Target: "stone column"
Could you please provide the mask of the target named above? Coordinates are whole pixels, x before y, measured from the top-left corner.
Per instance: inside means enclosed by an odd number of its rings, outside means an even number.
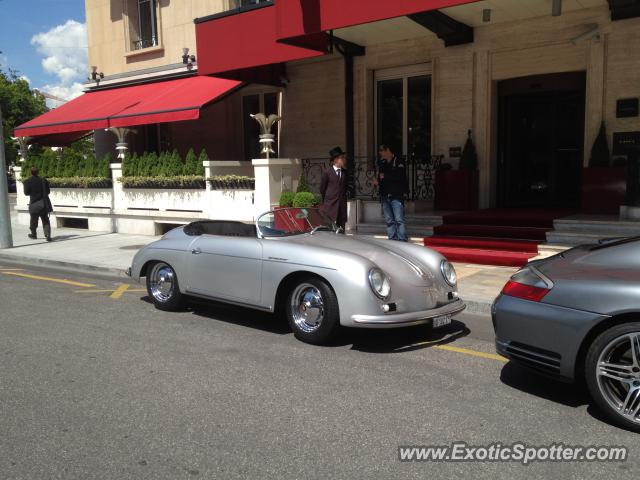
[[[280,195],[284,191],[296,191],[302,167],[300,159],[270,158],[272,159],[254,159],[252,162],[254,168],[255,184],[255,206],[257,216],[265,212],[271,210],[272,206],[278,204]]]

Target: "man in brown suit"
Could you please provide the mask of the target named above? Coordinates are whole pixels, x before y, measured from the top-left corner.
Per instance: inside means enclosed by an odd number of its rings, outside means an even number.
[[[320,190],[323,202],[323,209],[336,223],[340,227],[344,230],[347,219],[347,172],[345,168],[346,164],[346,153],[339,147],[335,147],[329,153],[331,161],[331,165],[328,169],[324,171],[321,179]]]

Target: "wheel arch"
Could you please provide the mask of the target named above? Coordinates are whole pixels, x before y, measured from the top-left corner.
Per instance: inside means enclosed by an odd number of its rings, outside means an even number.
[[[334,288],[330,281],[325,277],[314,272],[306,270],[299,270],[288,274],[281,280],[276,291],[274,306],[274,311],[276,312],[281,311],[285,303],[287,295],[290,291],[291,286],[296,282],[310,277],[321,280],[327,284],[334,294],[336,293]]]
[[[591,328],[582,341],[577,354],[574,369],[574,374],[577,381],[584,381],[584,362],[585,362],[589,347],[598,336],[605,331],[615,326],[636,321],[640,321],[640,312],[626,312],[624,313],[616,314],[601,321]]]

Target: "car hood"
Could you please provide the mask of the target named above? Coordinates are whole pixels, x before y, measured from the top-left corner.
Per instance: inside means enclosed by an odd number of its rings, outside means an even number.
[[[415,285],[432,285],[435,279],[434,270],[434,264],[438,268],[443,257],[436,252],[426,248],[405,244],[407,243],[376,239],[371,237],[359,236],[338,235],[327,232],[317,232],[314,234],[289,237],[290,241],[301,244],[345,252],[359,256],[374,263],[392,278],[398,278]],[[420,254],[413,254],[406,251],[414,247],[421,250]]]

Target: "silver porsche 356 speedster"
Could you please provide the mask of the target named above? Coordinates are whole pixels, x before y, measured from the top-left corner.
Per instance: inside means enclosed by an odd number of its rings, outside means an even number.
[[[328,341],[341,325],[350,327],[387,328],[424,324],[438,327],[451,323],[451,318],[466,307],[457,294],[457,278],[453,266],[439,253],[421,246],[366,237],[340,235],[334,224],[319,208],[284,208],[262,214],[254,224],[231,221],[197,221],[171,231],[136,254],[127,273],[137,281],[145,277],[149,296],[157,308],[164,310],[179,309],[185,296],[193,296],[273,312],[281,311],[287,318],[296,337],[306,342],[318,344]]]

